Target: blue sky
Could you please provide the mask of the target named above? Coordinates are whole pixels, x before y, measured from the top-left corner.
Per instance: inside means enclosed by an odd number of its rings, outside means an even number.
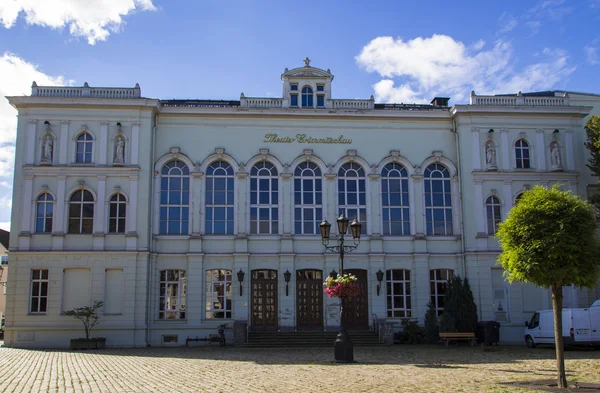
[[[287,68],[301,67],[306,56],[312,59],[312,66],[331,70],[335,77],[332,88],[334,98],[368,98],[372,93],[378,102],[428,102],[436,95],[452,97],[451,103],[466,103],[471,89],[480,94],[514,93],[521,91],[556,89],[600,93],[600,34],[594,27],[600,23],[600,0],[464,1],[377,1],[363,2],[306,0],[295,2],[272,1],[92,0],[18,0],[0,2],[0,96],[29,94],[32,79],[40,84],[82,84],[87,81],[91,86],[133,86],[140,83],[144,97],[163,98],[239,99],[241,91],[247,96],[281,96],[280,74]],[[0,102],[0,227],[9,228],[16,113],[3,98]]]

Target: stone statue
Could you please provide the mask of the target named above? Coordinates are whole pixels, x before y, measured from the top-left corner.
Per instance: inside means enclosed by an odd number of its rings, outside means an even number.
[[[304,60],[305,67],[309,67],[310,65],[310,61],[311,61],[307,56]]]
[[[115,157],[114,162],[117,163],[123,163],[124,161],[124,142],[122,138],[118,138],[115,144]]]
[[[559,148],[558,143],[553,143],[551,146],[551,160],[552,168],[555,169],[561,169],[562,167],[560,152]]]
[[[486,146],[486,164],[488,169],[495,169],[497,168],[496,157],[496,152],[493,143],[488,143]]]
[[[52,139],[50,135],[47,135],[45,140],[43,144],[43,150],[42,161],[47,163],[51,163],[52,161],[52,155],[53,143]]]

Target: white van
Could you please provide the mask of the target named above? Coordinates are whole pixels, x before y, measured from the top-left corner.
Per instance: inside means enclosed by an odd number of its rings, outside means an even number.
[[[596,300],[590,308],[563,308],[562,313],[563,321],[562,332],[565,345],[600,345],[600,300]],[[554,321],[553,310],[539,310],[534,313],[530,321],[525,322],[526,328],[524,334],[526,344],[529,348],[533,348],[540,344],[555,344],[554,331]]]

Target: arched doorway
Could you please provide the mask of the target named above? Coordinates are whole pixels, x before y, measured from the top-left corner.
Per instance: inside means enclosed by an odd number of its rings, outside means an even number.
[[[278,326],[278,291],[277,270],[260,269],[258,270],[252,270],[251,281],[252,290],[251,295],[251,307],[252,313],[251,328],[254,330],[277,330]]]
[[[322,270],[308,269],[296,270],[296,322],[298,330],[323,330],[323,277]]]

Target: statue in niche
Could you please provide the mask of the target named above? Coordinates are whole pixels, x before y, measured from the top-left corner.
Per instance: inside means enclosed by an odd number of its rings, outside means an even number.
[[[124,143],[123,138],[117,138],[115,144],[115,155],[114,159],[113,164],[118,165],[122,165],[124,162]]]
[[[52,162],[52,157],[53,143],[51,135],[47,135],[43,143],[42,159],[42,163],[47,164],[51,164]]]
[[[494,143],[490,141],[486,145],[486,166],[488,170],[493,170],[497,169],[496,154]]]
[[[555,170],[561,170],[562,168],[562,163],[559,146],[558,143],[554,142],[555,143],[552,143],[550,148],[551,150],[551,161],[552,169]]]

